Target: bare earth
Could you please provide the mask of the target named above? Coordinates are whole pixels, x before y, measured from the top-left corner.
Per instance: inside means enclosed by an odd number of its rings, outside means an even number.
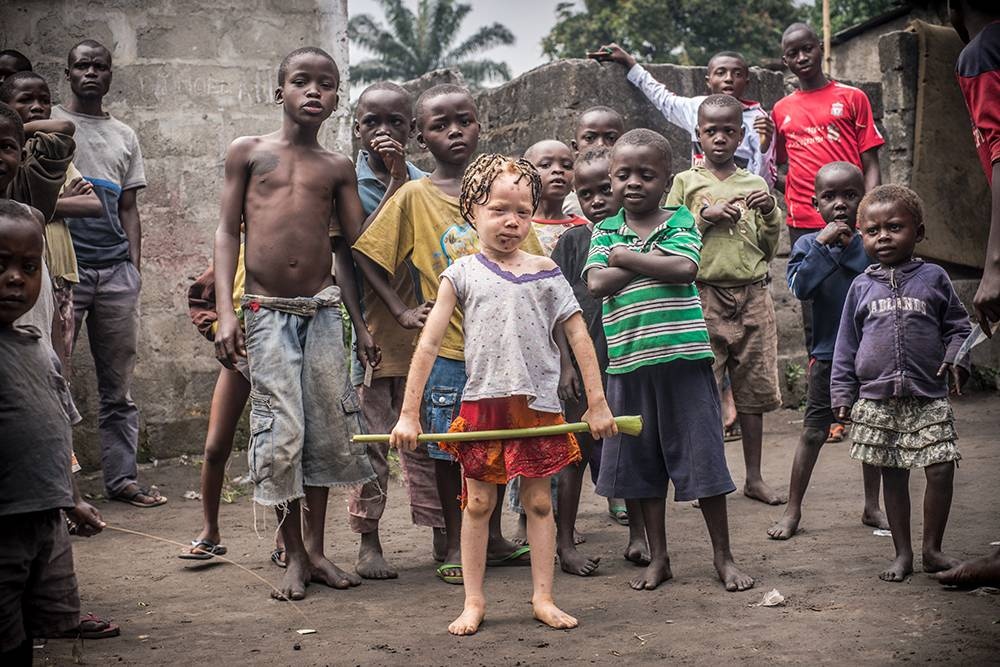
[[[728,502],[735,558],[758,580],[751,592],[726,593],[714,576],[708,539],[699,511],[686,503],[669,505],[668,530],[675,579],[653,592],[633,592],[626,584],[635,567],[621,558],[627,530],[608,519],[604,502],[585,487],[578,528],[588,537],[581,549],[602,559],[599,571],[587,580],[556,572],[556,601],[581,621],[577,631],[553,631],[531,620],[529,568],[491,569],[487,575],[488,617],[479,634],[465,639],[448,636],[447,625],[461,610],[462,588],[435,579],[429,531],[411,526],[403,489],[394,482],[382,532],[388,558],[401,570],[399,580],[370,582],[345,592],[311,584],[299,616],[289,603],[270,600],[266,585],[227,563],[196,564],[176,559],[180,547],[112,531],[74,543],[83,610],[111,617],[123,627],[120,638],[84,642],[78,650],[86,664],[202,664],[335,665],[426,664],[651,663],[669,659],[687,663],[836,661],[843,664],[927,660],[974,664],[996,661],[1000,644],[1000,595],[945,589],[920,571],[918,542],[917,573],[904,584],[883,583],[876,576],[892,557],[891,538],[874,536],[861,522],[861,468],[847,457],[848,445],[827,445],[808,496],[802,533],[789,542],[770,541],[764,532],[781,511],[733,494]],[[945,547],[948,553],[962,558],[985,554],[1000,537],[1000,460],[997,453],[1000,407],[997,397],[981,395],[956,402],[962,459]],[[186,491],[198,488],[198,465],[164,462],[143,472],[144,481],[155,483],[171,501],[164,509],[141,510],[103,501],[97,504],[109,524],[186,543],[200,528],[200,502],[181,498]],[[259,538],[254,534],[252,504],[244,497],[222,509],[223,537],[231,558],[276,584],[281,572],[268,562],[274,518],[258,510]],[[765,478],[785,489],[801,414],[784,410],[766,417]],[[340,565],[353,566],[358,540],[347,528],[345,494],[332,494],[327,553]],[[73,665],[73,641],[55,640],[35,652],[37,664]],[[920,536],[923,475],[913,474],[914,536]],[[741,488],[744,468],[738,442],[726,446],[735,481]],[[784,607],[753,607],[773,587],[788,599]],[[245,454],[238,452],[230,470],[233,478],[245,470]],[[84,484],[84,491],[100,492],[92,476]],[[300,637],[299,628],[315,628],[318,633]]]

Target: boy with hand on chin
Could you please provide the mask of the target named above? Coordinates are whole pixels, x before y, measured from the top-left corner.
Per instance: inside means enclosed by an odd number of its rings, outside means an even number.
[[[337,107],[340,76],[335,60],[320,48],[308,47],[292,51],[280,64],[275,100],[283,109],[282,128],[269,135],[237,138],[227,150],[221,218],[215,241],[216,294],[232,294],[242,222],[245,226],[246,293],[241,301],[245,315],[246,341],[234,311],[219,308],[216,354],[225,365],[235,364],[239,355],[248,357],[251,386],[251,439],[248,451],[255,501],[276,508],[288,564],[279,590],[271,594],[280,599],[304,599],[306,585],[314,580],[339,589],[360,584],[359,578],[338,568],[324,554],[323,542],[328,491],[331,486],[359,485],[375,477],[364,447],[349,440],[361,427],[358,401],[341,354],[342,326],[339,304],[343,301],[358,333],[358,349],[364,363],[378,364],[380,354],[362,318],[348,243],[358,235],[362,213],[353,166],[346,156],[325,150],[316,139],[321,125]],[[331,277],[331,244],[336,258],[337,287]],[[300,512],[303,497],[309,511]]]
[[[650,562],[643,572],[629,582],[634,590],[652,590],[672,577],[666,542],[665,504],[668,482],[673,482],[676,501],[698,500],[712,541],[716,572],[728,591],[747,590],[755,582],[735,565],[730,548],[725,494],[735,491],[725,460],[718,389],[712,371],[712,351],[695,284],[700,258],[701,241],[693,214],[685,207],[661,210],[659,203],[671,178],[671,156],[669,142],[656,132],[639,128],[623,135],[612,150],[611,175],[613,191],[622,198],[624,211],[595,225],[585,274],[590,291],[604,299],[602,316],[609,354],[607,397],[613,413],[639,412],[644,420],[643,434],[633,437],[621,434],[605,439],[597,490],[600,495],[638,499],[650,551]]]
[[[728,370],[741,429],[746,469],[745,496],[773,505],[786,501],[761,478],[763,414],[781,406],[777,361],[777,336],[767,268],[777,249],[782,214],[763,179],[737,166],[733,157],[745,134],[741,116],[742,104],[731,95],[709,95],[698,109],[698,138],[705,154],[704,163],[676,176],[666,202],[668,207],[684,206],[696,214],[703,243],[697,285],[715,359],[714,370],[718,383]]]

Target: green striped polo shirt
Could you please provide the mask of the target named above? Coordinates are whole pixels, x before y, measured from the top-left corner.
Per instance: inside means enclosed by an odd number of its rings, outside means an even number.
[[[629,373],[643,366],[670,362],[679,359],[714,359],[697,289],[694,283],[670,284],[642,275],[638,275],[619,292],[603,300],[603,325],[607,339],[610,362],[607,372],[611,374]],[[584,273],[591,269],[608,267],[608,260],[613,247],[622,246],[636,252],[647,253],[657,249],[665,253],[685,257],[699,265],[702,242],[692,213],[684,206],[666,209],[674,214],[652,231],[644,242],[625,222],[624,211],[595,225]]]

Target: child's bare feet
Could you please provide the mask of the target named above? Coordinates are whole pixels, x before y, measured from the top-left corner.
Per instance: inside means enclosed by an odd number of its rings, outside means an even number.
[[[649,564],[641,574],[631,579],[629,583],[630,587],[636,590],[652,590],[673,577],[670,566],[669,557],[662,560],[650,561]]]
[[[454,635],[465,636],[475,634],[485,617],[485,601],[481,600],[466,600],[462,614],[454,621],[450,624],[448,629],[450,633]]]
[[[293,556],[286,553],[286,566],[282,581],[277,590],[272,590],[271,597],[280,600],[301,600],[305,598],[305,589],[311,578],[311,570],[309,561],[305,554]]]
[[[913,572],[913,556],[897,556],[896,558],[883,573],[877,576],[883,581],[901,582],[906,580]]]
[[[798,531],[799,523],[801,519],[801,514],[791,512],[787,508],[782,517],[770,527],[767,531],[768,536],[772,539],[779,540],[787,540],[794,536]]]
[[[311,581],[324,584],[333,588],[340,589],[345,589],[356,586],[361,585],[361,578],[355,574],[347,572],[338,567],[323,555],[319,557],[311,559],[310,564],[311,566],[310,571]]]
[[[862,519],[862,524],[875,528],[885,530],[890,530],[888,520],[884,512],[879,507],[871,508],[866,507],[863,512]]]
[[[361,534],[361,543],[359,549],[358,558],[355,569],[358,575],[366,579],[394,579],[398,577],[398,573],[391,567],[385,559],[377,530],[370,533]]]
[[[748,590],[754,586],[754,579],[750,576],[742,572],[737,566],[731,556],[728,557],[716,556],[714,564],[720,579],[723,583],[726,590],[732,592]]]
[[[586,542],[586,537],[575,529],[574,529],[573,533],[574,545],[578,545],[582,544]]]
[[[947,556],[939,551],[924,551],[922,555],[922,567],[924,572],[929,573],[933,573],[945,571],[957,566],[963,562],[956,558]]]
[[[629,561],[638,566],[646,566],[650,564],[650,556],[648,546],[645,539],[636,539],[629,542],[624,553],[624,558]]]
[[[581,553],[574,546],[565,549],[559,548],[557,552],[561,568],[564,572],[580,576],[587,576],[593,573],[599,567],[600,557],[592,558],[586,556]]]
[[[787,502],[787,495],[780,494],[772,489],[764,480],[759,480],[754,482],[746,481],[743,492],[745,496],[769,505],[779,505]]]
[[[951,569],[932,575],[943,585],[962,586],[1000,586],[1000,548],[992,554],[975,559],[962,562]]]
[[[551,599],[532,601],[534,618],[543,623],[553,628],[560,629],[568,629],[577,627],[579,621],[574,617],[569,615],[557,607]]]

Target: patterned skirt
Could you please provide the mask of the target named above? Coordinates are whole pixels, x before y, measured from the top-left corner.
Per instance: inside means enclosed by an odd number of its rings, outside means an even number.
[[[853,407],[851,436],[853,443],[850,454],[852,458],[874,466],[910,469],[926,467],[933,464],[960,460],[961,456],[955,443],[957,436],[953,425],[954,417],[948,398],[932,399],[917,397],[902,397],[881,400],[859,399]]]

